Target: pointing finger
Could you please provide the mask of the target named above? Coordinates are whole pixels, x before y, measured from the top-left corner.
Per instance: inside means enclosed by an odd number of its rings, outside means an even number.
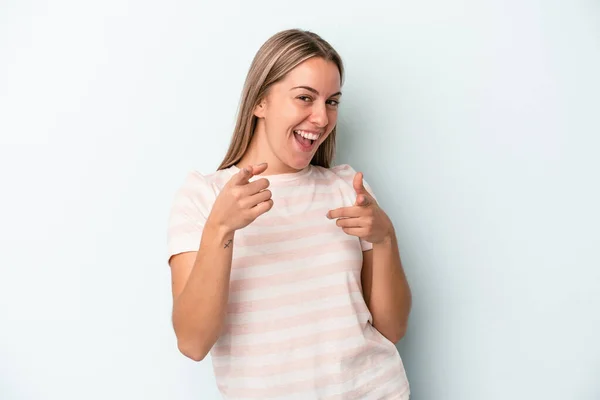
[[[248,184],[249,180],[254,176],[260,174],[266,170],[267,164],[265,163],[254,165],[249,165],[241,169],[238,173],[238,178],[236,183],[240,185]]]
[[[327,218],[332,219],[341,218],[356,217],[360,217],[363,213],[359,207],[342,207],[330,211],[326,214]]]

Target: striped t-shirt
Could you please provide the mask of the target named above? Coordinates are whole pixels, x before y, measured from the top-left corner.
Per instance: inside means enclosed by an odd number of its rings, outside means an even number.
[[[235,234],[232,261],[229,302],[224,330],[210,352],[217,384],[224,399],[317,399],[404,400],[409,398],[409,386],[401,358],[395,346],[372,326],[372,317],[365,303],[361,289],[362,251],[373,249],[370,243],[346,234],[326,213],[335,208],[354,205],[356,196],[352,183],[356,171],[346,164],[329,168],[310,166],[299,172],[268,176],[274,204],[272,209]],[[205,222],[215,199],[224,185],[239,169],[235,166],[207,175],[194,171],[189,174],[175,196],[168,227],[168,256],[187,251],[197,251]],[[372,190],[365,181],[365,186],[372,195]]]

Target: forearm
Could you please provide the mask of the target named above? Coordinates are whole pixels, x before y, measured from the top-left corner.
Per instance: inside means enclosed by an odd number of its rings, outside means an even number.
[[[393,231],[384,241],[373,245],[373,260],[370,295],[369,300],[369,308],[373,317],[373,324],[382,334],[395,343],[403,337],[406,331],[412,300],[411,291],[405,276],[401,262],[396,235]]]
[[[184,289],[174,302],[173,311],[173,324],[180,350],[189,357],[195,360],[200,360],[204,358],[218,338],[222,330],[225,318],[228,300],[234,233],[225,231],[217,227],[207,224],[204,229],[201,241],[194,265]]]

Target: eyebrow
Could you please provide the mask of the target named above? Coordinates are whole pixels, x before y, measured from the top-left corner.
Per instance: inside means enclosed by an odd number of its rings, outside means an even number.
[[[316,94],[317,95],[319,95],[319,92],[315,89],[311,87],[307,86],[297,86],[292,88],[289,90],[300,89],[304,89],[312,92]],[[341,92],[337,92],[329,97],[340,96],[343,94]]]

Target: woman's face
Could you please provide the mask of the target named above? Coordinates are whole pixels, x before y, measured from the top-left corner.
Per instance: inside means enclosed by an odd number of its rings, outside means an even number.
[[[319,147],[332,131],[337,122],[338,104],[341,95],[340,88],[340,76],[337,66],[332,62],[314,57],[303,62],[287,74],[284,79],[271,86],[266,98],[255,108],[255,114],[258,118],[257,133],[266,139],[264,146],[270,147],[261,151],[264,155],[267,151],[273,156],[268,169],[282,173],[303,169],[308,165]],[[274,161],[280,165],[273,165]]]

